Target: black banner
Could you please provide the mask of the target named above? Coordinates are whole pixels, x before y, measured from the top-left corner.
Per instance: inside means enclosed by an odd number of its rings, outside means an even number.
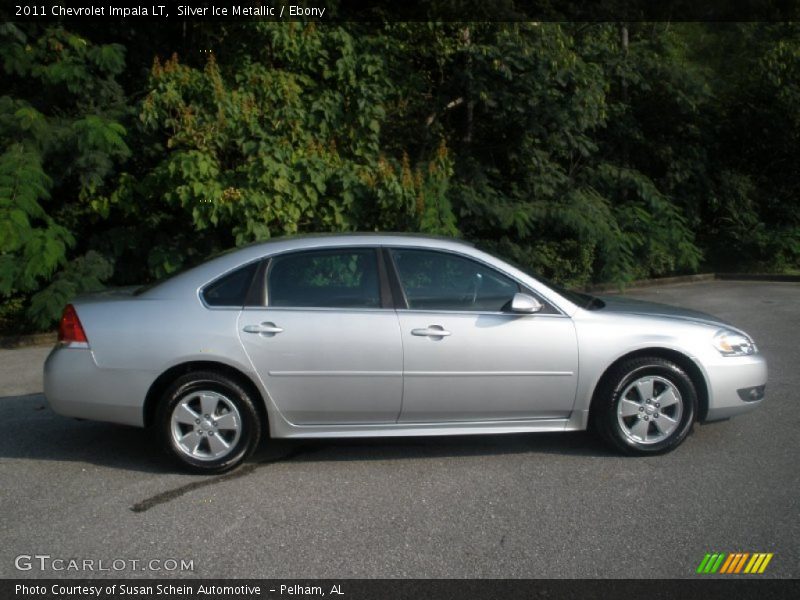
[[[800,597],[800,580],[765,580],[733,577],[695,580],[351,580],[167,580],[0,580],[0,599],[36,598],[45,600],[130,598],[172,600],[246,600],[287,598],[308,600],[314,598],[353,600],[379,599],[384,600],[465,600],[562,599],[647,598],[651,600],[682,598],[700,598],[711,600],[750,599],[768,600]]]
[[[594,1],[502,0],[491,2],[484,0],[376,0],[370,1],[340,0],[157,0],[148,2],[133,0],[9,0],[0,11],[0,18],[4,20],[47,22],[51,21],[120,20],[127,22],[188,21],[247,21],[256,20],[341,22],[364,21],[461,21],[465,22],[568,21],[787,21],[800,19],[800,0],[598,0]]]

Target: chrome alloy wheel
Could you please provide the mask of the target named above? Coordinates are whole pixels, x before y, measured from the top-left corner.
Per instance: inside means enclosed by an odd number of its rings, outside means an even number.
[[[655,444],[668,438],[679,426],[683,412],[683,400],[677,387],[668,379],[658,376],[644,376],[630,383],[623,391],[617,406],[617,417],[622,433],[631,441],[638,444]]]
[[[171,417],[171,430],[175,446],[184,454],[197,460],[206,461],[216,460],[224,457],[236,447],[241,435],[242,420],[238,410],[233,402],[225,396],[215,391],[200,390],[190,392],[176,404]]]

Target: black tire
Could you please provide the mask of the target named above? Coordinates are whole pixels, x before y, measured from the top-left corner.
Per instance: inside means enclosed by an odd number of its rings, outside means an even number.
[[[592,425],[597,433],[616,450],[629,455],[651,455],[669,452],[682,443],[692,429],[698,410],[698,403],[696,389],[691,379],[681,367],[671,361],[655,357],[643,357],[625,361],[616,367],[600,383],[591,410]],[[655,376],[655,393],[669,389],[667,382],[678,390],[680,406],[660,409],[663,415],[655,407],[655,398],[646,404],[640,392],[628,388],[635,382],[648,379]],[[641,402],[641,415],[621,416],[617,413],[626,391],[626,399]],[[638,423],[648,432],[644,438],[652,434],[656,441],[644,443],[635,438],[627,424],[635,425],[649,415],[648,422]],[[677,425],[665,435],[658,425],[664,424],[663,416],[676,416]],[[655,419],[661,419],[657,425]],[[625,410],[625,404],[620,409]]]
[[[165,451],[185,468],[196,473],[215,474],[233,469],[249,457],[255,451],[261,436],[262,426],[258,411],[249,393],[233,379],[215,372],[197,371],[179,377],[166,390],[159,405],[156,417],[157,435]],[[199,413],[198,426],[173,424],[173,413],[181,402],[185,401],[192,407],[199,408],[199,392],[211,392],[204,397],[218,398],[218,414],[207,420]],[[233,431],[216,431],[217,439],[229,442],[230,449],[220,450],[226,454],[218,458],[213,457],[209,442],[214,433],[205,431],[224,416],[237,423]],[[206,453],[201,457],[192,456],[180,446],[173,428],[186,428],[180,433],[191,433],[193,427],[202,440],[196,450],[197,454]]]

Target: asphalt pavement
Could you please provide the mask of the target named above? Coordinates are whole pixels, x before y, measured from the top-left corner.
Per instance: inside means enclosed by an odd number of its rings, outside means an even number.
[[[184,475],[159,453],[147,431],[63,418],[49,411],[41,391],[41,366],[49,349],[38,347],[0,352],[0,577],[60,577],[121,576],[314,578],[409,577],[420,578],[691,577],[706,552],[771,552],[775,555],[762,577],[800,577],[800,469],[798,459],[800,420],[797,392],[800,387],[800,283],[711,281],[630,291],[631,296],[698,309],[725,318],[751,333],[770,363],[766,402],[755,412],[721,423],[698,426],[678,450],[660,457],[628,458],[615,455],[587,433],[265,443],[252,461],[232,474],[216,477]],[[72,569],[69,560],[91,560],[94,571]],[[192,570],[173,569],[172,560],[190,562]]]

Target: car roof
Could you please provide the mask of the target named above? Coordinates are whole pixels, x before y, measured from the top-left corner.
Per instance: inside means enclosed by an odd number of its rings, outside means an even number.
[[[444,236],[424,234],[371,232],[349,232],[347,233],[316,233],[281,236],[229,249],[218,254],[193,267],[183,270],[164,280],[148,286],[141,294],[151,296],[169,294],[187,285],[192,287],[253,261],[290,251],[299,251],[330,247],[398,245],[428,247],[456,250],[474,250],[474,244],[466,241]]]
[[[330,233],[306,233],[276,237],[268,240],[254,242],[233,250],[260,246],[267,247],[275,244],[287,242],[296,242],[301,245],[305,242],[316,240],[334,241],[341,240],[348,242],[358,239],[368,239],[370,244],[380,244],[386,242],[401,240],[439,241],[460,244],[465,246],[474,247],[474,243],[460,239],[441,235],[398,232],[334,232]]]

